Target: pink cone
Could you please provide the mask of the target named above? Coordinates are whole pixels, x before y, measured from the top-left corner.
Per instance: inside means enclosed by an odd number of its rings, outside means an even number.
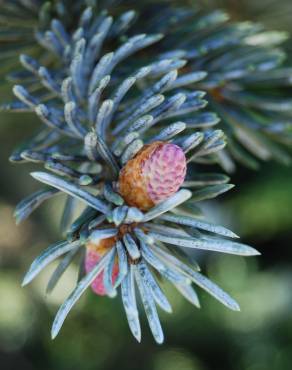
[[[174,144],[157,141],[146,145],[137,153],[135,157],[128,161],[121,171],[119,178],[119,192],[123,197],[127,205],[134,206],[144,211],[148,210],[158,203],[168,198],[178,191],[180,187],[183,183],[186,175],[186,159],[183,149]]]
[[[89,273],[96,265],[99,261],[101,259],[102,255],[94,250],[87,248],[85,262],[85,267],[86,273]],[[93,282],[91,285],[92,290],[98,295],[102,295],[100,296],[106,295],[106,293],[103,282],[103,277],[104,273],[102,271]],[[118,270],[118,265],[116,262],[113,269],[112,280],[113,285],[118,275],[119,269]]]

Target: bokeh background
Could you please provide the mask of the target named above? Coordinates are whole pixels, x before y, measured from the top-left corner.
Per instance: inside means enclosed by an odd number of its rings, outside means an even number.
[[[49,332],[51,323],[57,308],[72,289],[77,277],[77,269],[71,265],[52,296],[45,296],[45,282],[55,266],[51,266],[28,288],[20,288],[21,278],[35,255],[48,244],[58,239],[60,199],[46,204],[21,226],[16,227],[12,216],[15,203],[38,187],[28,174],[33,167],[8,164],[8,157],[14,146],[39,124],[34,117],[29,115],[0,115],[0,121],[0,276],[0,368],[4,370],[115,370],[291,370],[292,356],[292,168],[280,167],[274,164],[264,164],[259,172],[252,172],[241,168],[231,179],[238,186],[215,203],[206,204],[206,211],[211,219],[232,228],[241,235],[243,241],[252,245],[262,252],[262,257],[248,259],[210,254],[206,255],[203,262],[205,272],[238,300],[241,306],[241,313],[230,312],[205,294],[200,292],[202,308],[197,310],[185,301],[165,284],[166,291],[175,312],[171,315],[160,313],[167,341],[163,346],[156,346],[143,318],[143,344],[137,344],[130,334],[119,298],[114,300],[96,297],[90,291],[82,298],[68,318],[59,337],[54,341],[50,340]],[[288,0],[202,0],[206,7],[220,6],[229,10],[235,19],[250,19],[263,22],[269,27],[292,32],[292,2]],[[2,82],[0,89],[1,99],[8,99],[9,88]],[[292,52],[292,41],[287,43],[287,49]]]

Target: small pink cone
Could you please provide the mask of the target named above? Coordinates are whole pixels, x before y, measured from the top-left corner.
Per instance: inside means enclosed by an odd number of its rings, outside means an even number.
[[[143,147],[122,169],[119,178],[119,191],[128,205],[134,206],[144,211],[148,210],[158,203],[168,198],[179,190],[184,181],[186,174],[186,158],[182,149],[178,146],[174,144],[157,141]]]
[[[103,254],[98,253],[97,251],[90,248],[87,248],[85,262],[85,267],[86,273],[88,273],[94,268],[101,258]],[[97,294],[102,296],[106,295],[106,293],[103,282],[103,275],[104,275],[103,271],[102,271],[93,282],[91,286],[93,292]],[[116,262],[113,269],[112,280],[113,285],[118,275],[119,269],[118,270],[118,265]]]

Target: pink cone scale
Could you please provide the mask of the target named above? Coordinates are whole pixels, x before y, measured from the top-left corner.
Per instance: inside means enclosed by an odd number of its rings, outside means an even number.
[[[181,148],[176,145],[168,143],[161,146],[154,151],[147,161],[144,162],[142,169],[142,174],[145,180],[145,183],[147,187],[147,192],[152,201],[156,204],[166,199],[173,194],[178,191],[178,190],[184,181],[186,173],[186,160],[185,155]]]

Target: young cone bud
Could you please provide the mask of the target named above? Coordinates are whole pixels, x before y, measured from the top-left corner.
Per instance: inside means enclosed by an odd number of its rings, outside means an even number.
[[[85,266],[86,273],[89,273],[96,265],[104,254],[108,249],[113,247],[115,243],[115,237],[102,240],[97,244],[90,243],[86,245],[86,249]],[[106,293],[103,281],[103,277],[104,273],[102,271],[96,278],[93,282],[91,286],[92,290],[98,295],[105,295]],[[118,275],[119,269],[116,261],[113,268],[112,279],[112,283],[114,283]]]
[[[128,205],[133,206],[145,211],[150,209],[156,204],[166,199],[178,191],[184,181],[186,173],[186,158],[182,149],[178,146],[170,143],[166,143],[158,141],[145,146],[137,153],[135,157],[128,162],[121,171],[119,179],[119,191]]]

